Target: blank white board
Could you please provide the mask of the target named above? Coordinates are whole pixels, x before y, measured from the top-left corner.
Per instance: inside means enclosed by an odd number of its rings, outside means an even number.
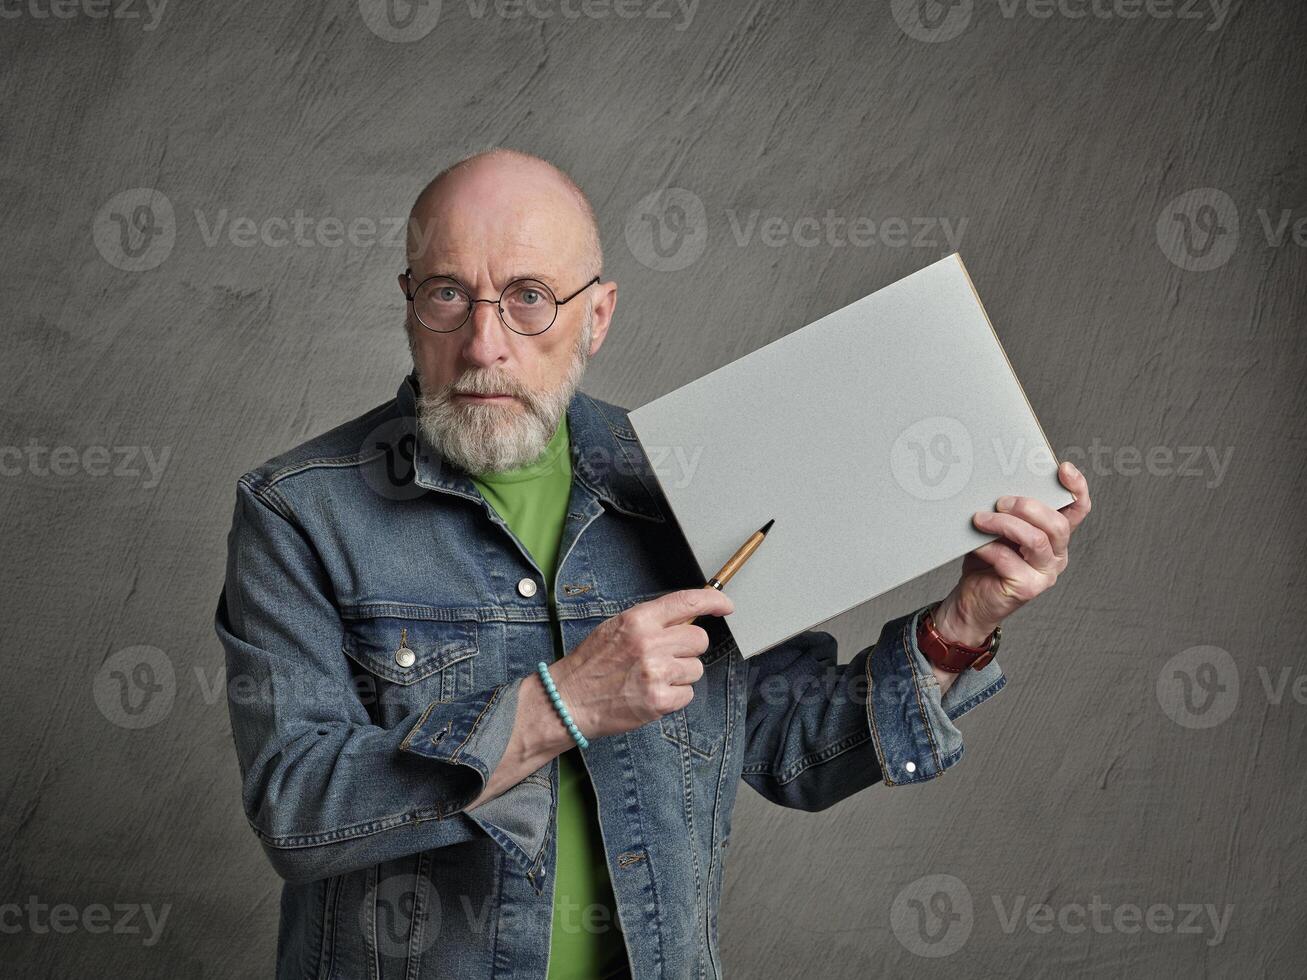
[[[1004,353],[959,255],[952,254],[630,413],[632,423],[706,581],[752,533],[772,517],[776,522],[762,546],[727,586],[736,610],[727,620],[743,656],[750,657],[993,540],[972,527],[971,516],[1006,494],[1033,496],[1057,508],[1074,500],[1056,479],[1057,461]]]

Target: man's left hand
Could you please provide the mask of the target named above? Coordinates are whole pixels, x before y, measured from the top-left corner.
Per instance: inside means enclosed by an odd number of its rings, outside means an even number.
[[[1063,462],[1058,470],[1059,480],[1077,499],[1058,511],[1032,497],[1005,496],[998,499],[994,511],[979,511],[972,517],[976,529],[999,537],[965,556],[960,580],[935,612],[935,626],[944,639],[969,646],[981,646],[997,625],[1025,604],[1051,587],[1067,566],[1069,538],[1092,508],[1086,478],[1070,462]]]

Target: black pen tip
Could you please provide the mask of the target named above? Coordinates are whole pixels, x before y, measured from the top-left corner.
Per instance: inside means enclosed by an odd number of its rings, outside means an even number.
[[[766,535],[767,533],[775,523],[775,519],[771,519],[760,529],[760,533]]]

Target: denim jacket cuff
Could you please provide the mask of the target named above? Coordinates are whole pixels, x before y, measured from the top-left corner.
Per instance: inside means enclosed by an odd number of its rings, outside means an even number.
[[[499,845],[528,875],[542,864],[553,799],[553,789],[548,766],[542,767],[499,795],[469,810],[465,808],[480,794],[506,750],[516,718],[518,696],[522,678],[491,689],[475,697],[451,703],[437,702],[430,705],[402,743],[400,749],[443,762],[471,768],[480,778],[471,793],[453,803],[441,817],[461,811]]]
[[[932,780],[960,760],[963,752],[962,734],[952,722],[1002,689],[1007,682],[996,659],[979,671],[969,669],[961,673],[943,696],[930,664],[916,644],[916,633],[919,620],[927,606],[893,623],[893,641],[882,645],[867,661],[868,687],[868,716],[874,747],[886,787]]]
[[[430,703],[400,745],[400,750],[444,763],[470,768],[480,777],[478,785],[464,798],[453,801],[439,816],[446,816],[463,808],[478,796],[506,750],[516,715],[517,683],[497,686],[457,701]]]

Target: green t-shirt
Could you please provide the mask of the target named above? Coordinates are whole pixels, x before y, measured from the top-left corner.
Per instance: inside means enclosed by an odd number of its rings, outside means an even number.
[[[560,754],[556,873],[551,946],[548,968],[548,980],[587,980],[625,973],[626,954],[598,821],[596,799],[578,746]],[[530,553],[545,576],[546,589],[552,589],[572,479],[567,423],[565,415],[545,451],[536,461],[518,469],[472,477],[478,489]],[[562,655],[562,640],[555,612],[553,591],[547,594],[553,622],[555,659]]]

